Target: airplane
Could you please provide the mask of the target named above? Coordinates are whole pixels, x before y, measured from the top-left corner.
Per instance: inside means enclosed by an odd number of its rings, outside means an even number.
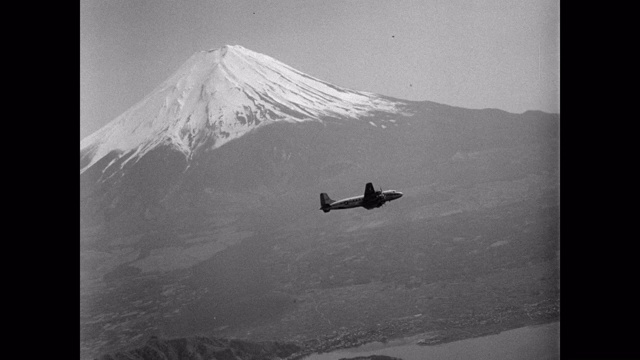
[[[403,196],[403,193],[395,190],[375,191],[372,183],[367,183],[365,187],[365,191],[363,196],[356,196],[336,201],[332,200],[325,192],[320,194],[321,210],[326,213],[331,210],[348,209],[358,207],[363,207],[368,210],[381,207],[386,202],[394,200]]]

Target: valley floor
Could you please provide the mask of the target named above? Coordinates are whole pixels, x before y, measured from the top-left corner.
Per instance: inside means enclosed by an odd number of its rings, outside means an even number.
[[[273,341],[295,343],[305,349],[298,356],[402,338],[419,334],[430,334],[422,340],[428,346],[559,320],[559,209],[555,185],[535,192],[537,177],[476,188],[457,188],[447,194],[425,191],[413,198],[406,196],[404,206],[391,211],[343,213],[341,223],[332,227],[332,218],[325,217],[315,224],[303,217],[272,232],[257,232],[259,218],[245,218],[243,226],[221,224],[224,232],[190,234],[167,240],[168,247],[151,238],[123,239],[113,250],[87,249],[84,253],[88,265],[81,269],[81,357],[89,359],[110,352],[138,347],[154,336],[169,339],[199,335],[255,341]],[[182,245],[187,250],[195,243],[209,246],[207,242],[220,245],[212,257],[183,268],[163,262],[163,252],[176,253]],[[150,265],[166,271],[145,271]],[[146,249],[147,244],[161,247]],[[90,259],[101,255],[100,262]]]

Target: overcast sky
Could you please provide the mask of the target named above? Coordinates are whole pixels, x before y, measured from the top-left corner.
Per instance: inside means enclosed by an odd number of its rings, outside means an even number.
[[[238,45],[268,55],[310,75],[340,86],[411,100],[425,100],[468,108],[496,108],[519,114],[530,109],[559,113],[559,0],[379,0],[314,0],[245,1],[231,0],[81,0],[80,65],[80,139],[91,134],[141,100],[171,75],[195,52],[218,48],[224,45]]]

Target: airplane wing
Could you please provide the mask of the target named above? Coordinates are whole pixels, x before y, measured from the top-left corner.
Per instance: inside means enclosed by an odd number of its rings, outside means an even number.
[[[372,184],[373,183],[367,183],[365,187],[364,197],[364,201],[375,198],[376,197],[376,193]]]

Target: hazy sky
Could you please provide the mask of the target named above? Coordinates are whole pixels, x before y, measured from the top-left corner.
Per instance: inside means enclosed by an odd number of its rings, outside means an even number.
[[[310,75],[340,86],[411,100],[426,100],[468,108],[496,108],[517,113],[534,110],[559,113],[559,0],[379,0],[314,0],[244,1],[232,0],[82,0],[80,26],[80,89],[81,99],[80,139],[91,134],[141,100],[171,75],[195,52],[218,48],[224,45],[238,45],[268,55]]]

